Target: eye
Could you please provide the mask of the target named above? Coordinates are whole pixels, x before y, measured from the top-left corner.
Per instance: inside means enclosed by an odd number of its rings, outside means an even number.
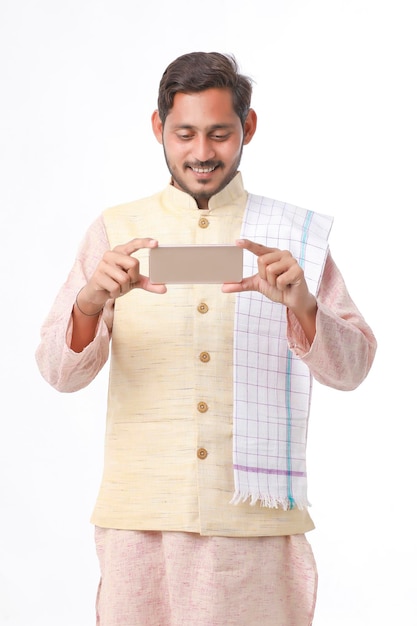
[[[211,135],[212,139],[216,141],[224,141],[228,139],[230,135],[230,133],[215,133]]]

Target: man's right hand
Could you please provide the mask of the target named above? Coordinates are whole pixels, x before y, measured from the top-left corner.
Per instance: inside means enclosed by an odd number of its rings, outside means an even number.
[[[129,293],[132,289],[139,288],[156,293],[166,293],[166,285],[158,285],[150,283],[149,278],[141,274],[139,260],[131,255],[140,249],[157,247],[158,243],[155,239],[147,238],[135,238],[127,243],[117,246],[112,250],[106,251],[93,274],[87,283],[78,294],[77,301],[79,308],[88,315],[92,315],[96,311],[101,311],[108,299],[115,299]]]
[[[84,287],[79,291],[74,304],[72,316],[73,320],[73,326],[70,347],[76,352],[80,352],[94,339],[97,328],[97,319],[108,300],[120,297],[134,289],[139,288],[147,291],[162,294],[168,290],[164,284],[152,284],[147,276],[141,274],[139,260],[131,255],[142,248],[150,248],[157,247],[158,243],[155,239],[147,238],[136,238],[125,244],[119,245],[112,250],[106,251],[93,274]]]

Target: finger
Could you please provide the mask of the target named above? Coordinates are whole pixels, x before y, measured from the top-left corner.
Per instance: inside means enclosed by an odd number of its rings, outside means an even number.
[[[108,257],[109,263],[118,265],[123,271],[127,273],[127,276],[119,275],[117,279],[121,287],[121,295],[128,292],[130,290],[126,286],[134,285],[138,281],[140,274],[139,262],[137,258],[130,256],[135,252],[144,248],[158,247],[158,241],[151,238],[136,238],[126,243],[116,246],[113,250],[108,252]]]
[[[281,257],[280,251],[276,251],[269,253],[267,253],[258,257],[258,272],[261,279],[266,280],[270,285],[274,284],[276,277],[281,274],[286,270],[286,266]]]
[[[135,269],[138,265],[138,260],[124,255],[118,255],[113,252],[108,252],[104,256],[90,282],[90,284],[94,291],[107,293],[107,297],[115,298],[127,292],[130,284],[136,281],[138,273]],[[126,258],[133,267],[122,267],[127,265],[125,261]],[[133,275],[129,275],[128,271],[134,272]]]
[[[285,276],[290,270],[293,270],[298,267],[298,263],[294,258],[289,251],[282,251],[277,249],[272,252],[258,257],[258,265],[259,275],[271,285],[275,284],[277,277]],[[285,278],[289,283],[290,279]]]
[[[267,253],[272,252],[277,249],[265,246],[247,239],[240,239],[236,241],[236,245],[245,249],[251,252],[257,256],[260,256]]]
[[[104,278],[101,284],[103,288],[107,293],[109,298],[115,299],[123,295],[129,291],[129,280],[126,273],[117,276],[111,277],[108,275]]]
[[[221,288],[223,293],[236,293],[246,291],[257,290],[256,281],[256,275],[249,277],[243,278],[241,282],[237,283],[224,283]]]
[[[223,283],[221,289],[223,293],[234,293],[241,292],[242,290],[242,284],[240,283]]]
[[[151,248],[153,242],[157,245],[156,240],[142,240],[137,239],[125,244],[117,246],[112,250],[109,250],[104,254],[103,259],[105,269],[114,280],[124,283],[127,281],[136,282],[139,275],[139,260],[135,257],[131,256],[134,252],[147,246],[142,244],[151,244]],[[124,273],[128,273],[128,277],[122,277]],[[118,271],[120,269],[123,273]]]
[[[126,243],[116,246],[113,250],[114,252],[129,256],[135,252],[143,248],[152,248],[158,246],[158,241],[154,239],[150,238],[136,238]]]
[[[167,292],[167,288],[165,284],[157,284],[151,283],[148,277],[141,275],[138,281],[134,284],[132,288],[140,288],[149,292],[162,294]]]
[[[164,285],[154,286],[150,284],[148,278],[140,274],[140,265],[139,260],[131,255],[140,249],[158,247],[158,241],[152,238],[136,238],[126,243],[118,245],[105,253],[96,273],[96,284],[100,290],[104,290],[113,300],[128,293],[133,289],[137,287],[158,293],[163,293],[167,290]]]
[[[284,264],[278,264],[267,268],[267,282],[272,286],[274,286],[281,291],[285,290],[289,287],[301,284],[303,277],[303,271],[294,258],[288,265]]]

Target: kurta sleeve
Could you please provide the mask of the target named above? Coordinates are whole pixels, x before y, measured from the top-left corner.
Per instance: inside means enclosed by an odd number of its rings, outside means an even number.
[[[109,354],[109,345],[113,320],[113,301],[108,301],[98,321],[95,338],[82,352],[76,353],[70,349],[72,334],[72,311],[76,295],[85,284],[96,268],[105,251],[109,249],[109,245],[103,221],[100,216],[89,228],[79,248],[72,269],[54,301],[53,305],[41,328],[41,340],[35,356],[40,372],[47,382],[57,390],[63,392],[73,392],[87,386],[95,377],[107,361]]]
[[[322,384],[341,390],[352,390],[359,386],[366,377],[374,360],[377,344],[375,336],[349,295],[343,278],[330,253],[327,258],[317,298],[318,307],[316,325],[316,335],[312,344],[308,342],[294,313],[288,312],[288,329],[287,333],[289,348],[307,364],[314,378]]]

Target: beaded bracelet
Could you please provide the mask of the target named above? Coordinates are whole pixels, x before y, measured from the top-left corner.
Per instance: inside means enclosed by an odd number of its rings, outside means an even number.
[[[78,309],[83,315],[92,317],[97,316],[103,311],[104,305],[98,312],[91,314],[89,314],[83,311],[80,307],[78,301],[78,296],[82,289],[77,293],[75,300],[75,303]]]

